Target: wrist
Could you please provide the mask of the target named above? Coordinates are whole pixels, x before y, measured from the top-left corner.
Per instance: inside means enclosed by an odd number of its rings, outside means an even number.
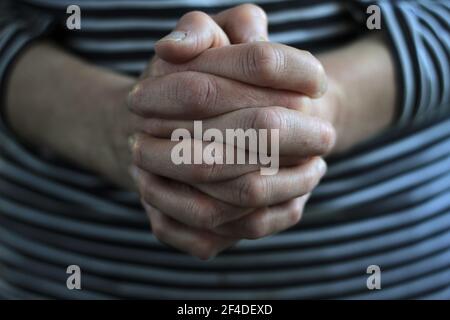
[[[324,106],[328,111],[328,115],[327,119],[332,125],[335,129],[336,135],[336,141],[334,147],[331,152],[331,154],[338,153],[345,149],[348,129],[345,120],[347,118],[349,94],[344,86],[342,82],[330,77],[329,80],[329,84],[327,92],[324,97]]]
[[[103,106],[103,119],[105,126],[102,135],[107,156],[107,161],[103,162],[103,167],[99,168],[101,173],[117,184],[123,187],[130,188],[134,185],[131,180],[128,172],[128,168],[131,163],[131,157],[128,146],[128,138],[136,131],[138,118],[128,110],[126,103],[128,94],[135,83],[134,79],[122,76],[115,76],[113,80],[109,83],[104,96],[106,100]]]

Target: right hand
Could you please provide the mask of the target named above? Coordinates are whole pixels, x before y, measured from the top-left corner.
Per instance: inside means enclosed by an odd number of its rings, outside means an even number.
[[[165,60],[155,58],[129,95],[128,104],[131,111],[139,115],[121,136],[136,133],[131,141],[134,168],[132,172],[139,189],[144,207],[149,215],[155,236],[162,241],[202,259],[207,259],[243,238],[259,238],[287,229],[298,222],[308,195],[324,174],[326,166],[320,156],[330,151],[334,142],[334,130],[328,122],[296,112],[312,99],[323,94],[325,78],[323,69],[318,61],[308,53],[282,45],[265,42],[255,42],[229,46],[227,36],[206,14],[193,13],[182,17],[176,30],[189,30],[187,38],[196,37],[194,50],[190,42],[164,40],[158,44],[157,51]],[[275,176],[260,176],[258,165],[173,165],[170,155],[175,142],[170,141],[170,134],[174,128],[192,129],[192,122],[184,119],[206,119],[203,126],[221,129],[280,129],[280,162],[285,165]],[[262,10],[253,6],[242,6],[227,11],[217,19],[222,22],[228,18],[228,30],[235,30],[235,34],[227,35],[232,39],[260,38],[265,26],[261,27],[261,20],[250,19],[254,14],[248,10]],[[241,17],[249,27],[234,28],[232,24],[243,25],[236,17]],[[239,30],[254,30],[254,34],[239,35]],[[214,32],[200,32],[200,30],[213,30]]]

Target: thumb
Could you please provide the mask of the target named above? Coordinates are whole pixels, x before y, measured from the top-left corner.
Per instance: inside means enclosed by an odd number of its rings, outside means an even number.
[[[211,48],[224,46],[230,44],[227,36],[224,32],[210,16],[202,12],[194,11],[184,15],[179,21],[174,30],[168,35],[158,41],[155,45],[155,52],[157,56],[166,61],[172,63],[182,63],[191,60],[207,49]]]
[[[246,43],[257,41],[268,41],[268,19],[264,10],[259,6],[252,4],[243,4],[221,12],[214,16],[214,19],[217,23],[224,31],[228,36],[232,44]]]

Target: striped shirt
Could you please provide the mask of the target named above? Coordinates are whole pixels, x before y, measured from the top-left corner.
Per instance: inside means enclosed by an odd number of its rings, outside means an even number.
[[[101,178],[21,145],[9,129],[4,118],[0,118],[0,297],[7,298],[282,298],[450,298],[450,1],[359,1],[261,0],[256,2],[268,12],[271,40],[315,52],[339,45],[370,32],[366,27],[366,7],[375,3],[381,8],[382,32],[387,33],[397,66],[398,86],[401,92],[395,124],[380,135],[344,154],[329,160],[329,171],[309,202],[303,220],[298,226],[275,236],[255,241],[243,241],[207,264],[160,244],[150,232],[148,222],[136,194],[118,189]],[[18,55],[32,41],[47,37],[89,62],[123,73],[137,75],[143,70],[153,53],[153,43],[172,29],[182,14],[192,10],[200,10],[211,13],[242,3],[238,0],[17,0],[0,3],[0,84],[3,94],[10,68]],[[71,4],[79,4],[82,13],[81,30],[68,30],[66,7]],[[68,290],[66,268],[70,265],[79,265],[82,271],[82,290]],[[382,271],[382,290],[369,291],[366,285],[369,265],[379,265]]]

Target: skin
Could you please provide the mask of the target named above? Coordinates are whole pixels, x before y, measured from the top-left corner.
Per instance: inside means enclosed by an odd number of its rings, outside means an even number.
[[[45,146],[66,159],[100,174],[121,186],[139,191],[154,234],[161,241],[202,259],[208,259],[242,239],[256,239],[282,231],[298,223],[309,195],[327,169],[322,157],[332,152],[341,152],[383,130],[393,119],[396,99],[393,61],[384,40],[375,35],[316,57],[306,52],[278,44],[261,41],[267,39],[267,17],[261,9],[253,5],[243,5],[222,12],[212,18],[200,12],[189,13],[181,18],[175,30],[185,37],[181,40],[166,38],[157,43],[155,56],[138,80],[93,66],[48,43],[40,42],[28,48],[18,61],[11,74],[7,89],[6,112],[11,127],[25,142],[35,147]],[[192,119],[205,119],[204,126],[221,129],[230,128],[280,129],[280,170],[276,176],[260,176],[258,165],[173,165],[170,159],[171,147],[170,134],[174,128],[192,129]]]

